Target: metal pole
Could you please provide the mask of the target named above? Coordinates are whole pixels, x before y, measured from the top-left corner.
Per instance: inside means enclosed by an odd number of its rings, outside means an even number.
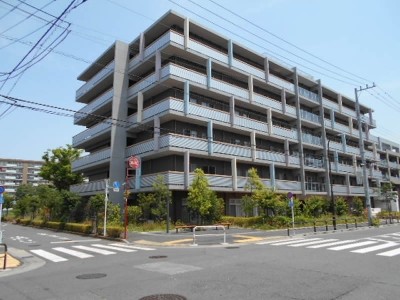
[[[328,151],[327,155],[328,161],[328,167],[330,186],[330,192],[333,214],[332,221],[333,225],[333,229],[336,230],[336,208],[333,191],[333,182],[331,168],[331,163],[329,155],[330,149],[330,141],[328,138]]]
[[[107,212],[108,194],[109,183],[108,179],[105,179],[105,199],[104,216],[103,234],[103,236],[106,236],[107,217]]]
[[[364,190],[365,194],[365,201],[367,209],[368,215],[368,225],[372,227],[372,219],[371,202],[369,192],[369,185],[368,181],[366,164],[365,153],[363,136],[362,131],[362,127],[360,111],[360,106],[358,98],[358,92],[357,88],[355,88],[355,92],[356,108],[358,126],[359,134],[359,145],[362,163],[363,173]],[[364,90],[362,89],[360,88],[360,90]]]
[[[2,243],[2,235],[3,237],[2,230],[2,220],[1,222],[2,218],[2,203],[0,203],[0,243]]]
[[[125,200],[124,213],[124,239],[127,239],[127,231],[128,217],[127,204],[128,196],[128,192],[129,186],[128,188],[129,180],[129,166],[128,164],[126,171],[125,189],[124,196]]]
[[[170,200],[168,195],[166,205],[167,213],[166,211],[167,215],[166,229],[166,233],[169,233],[169,226],[170,228],[169,224],[170,226],[169,221],[170,221],[169,218],[170,218],[169,213],[169,202]]]

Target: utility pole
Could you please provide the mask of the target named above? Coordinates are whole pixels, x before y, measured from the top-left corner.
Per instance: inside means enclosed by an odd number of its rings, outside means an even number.
[[[367,209],[368,215],[368,225],[372,227],[372,218],[371,201],[369,191],[369,186],[367,173],[367,169],[365,155],[364,141],[363,137],[362,128],[362,123],[360,110],[360,106],[358,98],[358,92],[362,92],[361,91],[370,89],[375,87],[375,86],[374,82],[372,86],[365,85],[367,86],[363,88],[363,87],[360,86],[359,88],[355,88],[355,92],[356,108],[358,126],[359,134],[359,145],[362,163],[363,173],[363,177],[365,197],[365,201]]]

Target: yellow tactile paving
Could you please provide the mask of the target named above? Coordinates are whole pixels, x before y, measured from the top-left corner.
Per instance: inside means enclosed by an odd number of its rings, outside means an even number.
[[[16,259],[8,253],[7,252],[6,263],[6,269],[18,267],[21,264],[19,260]],[[3,270],[4,264],[4,254],[0,254],[0,269]]]
[[[185,243],[186,245],[188,242],[192,243],[193,241],[193,239],[191,238],[189,239],[182,239],[170,241],[162,243],[164,245],[177,245]]]
[[[239,238],[234,240],[234,243],[248,243],[260,241],[265,239],[265,237],[261,237],[245,235],[241,235],[235,234],[236,235],[232,235],[232,237],[237,238]]]

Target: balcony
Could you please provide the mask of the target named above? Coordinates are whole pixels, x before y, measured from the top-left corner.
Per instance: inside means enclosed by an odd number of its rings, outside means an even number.
[[[72,143],[73,147],[79,148],[83,143],[87,142],[92,141],[96,138],[100,137],[102,135],[110,133],[111,131],[112,122],[111,119],[107,119],[100,123],[76,135],[72,138]]]
[[[270,74],[269,75],[269,82],[273,83],[290,91],[294,93],[295,90],[294,85],[294,84],[289,82],[274,75]]]
[[[109,163],[110,159],[111,152],[110,148],[107,148],[87,155],[79,158],[76,160],[72,162],[72,171],[75,172],[81,171],[101,164]]]
[[[314,102],[319,103],[319,98],[318,94],[315,93],[301,87],[298,87],[299,95],[308,99],[312,100]]]
[[[315,182],[306,182],[305,185],[305,190],[311,192],[324,192],[326,191],[325,187],[325,183]]]
[[[339,111],[339,107],[338,103],[332,101],[325,98],[322,98],[323,103],[323,107],[324,106],[328,107],[336,111]]]
[[[254,102],[266,107],[267,108],[271,107],[272,108],[282,113],[282,102],[276,100],[265,96],[259,95],[261,94],[254,93],[253,96],[253,100]]]
[[[252,120],[254,119],[239,116],[235,116],[234,120],[234,124],[235,126],[244,128],[258,131],[264,133],[268,132],[268,124],[260,121]]]
[[[312,144],[320,146],[322,146],[322,144],[321,137],[315,136],[311,134],[306,133],[302,133],[302,138],[304,143]]]
[[[112,103],[113,95],[113,89],[110,89],[101,95],[91,102],[74,114],[74,124],[83,124],[82,121],[87,119],[88,118],[94,118],[88,115],[90,114],[96,114],[96,112],[106,105]]]
[[[114,71],[115,61],[112,61],[88,81],[77,90],[76,95],[76,101],[79,102],[84,102],[83,100],[83,96],[84,96],[90,91],[103,81],[106,78],[112,75]]]
[[[156,75],[153,73],[131,86],[128,90],[128,99],[130,99],[136,96],[138,92],[140,92],[146,89],[156,82]]]
[[[256,158],[260,160],[264,160],[275,163],[279,163],[284,164],[286,160],[285,159],[285,154],[283,153],[275,152],[264,150],[257,150],[256,153]]]
[[[346,133],[350,133],[350,127],[342,124],[340,123],[335,122],[334,124],[334,128],[339,131],[342,132]]]
[[[309,111],[300,110],[300,115],[302,119],[307,120],[314,123],[321,124],[321,120],[320,116],[313,113],[307,112]]]
[[[297,130],[289,129],[274,125],[272,127],[272,134],[285,138],[290,138],[288,139],[296,140],[298,139],[298,135]]]

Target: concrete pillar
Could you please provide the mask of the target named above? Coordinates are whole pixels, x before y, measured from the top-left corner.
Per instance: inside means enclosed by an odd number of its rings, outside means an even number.
[[[142,61],[144,60],[145,43],[145,37],[143,31],[140,35],[139,48],[139,53],[141,62]]]
[[[159,116],[155,116],[154,121],[154,149],[155,151],[159,150],[159,146],[160,130],[160,120]]]
[[[137,101],[137,123],[141,123],[143,118],[143,94],[142,92],[138,92]]]
[[[249,75],[248,77],[248,81],[249,97],[249,102],[252,103],[253,103],[253,75]]]
[[[232,67],[233,57],[233,42],[232,40],[228,40],[228,64],[230,68]]]
[[[253,161],[257,160],[256,159],[256,135],[255,131],[252,131],[250,136],[251,148],[251,156]]]
[[[330,111],[331,125],[332,129],[336,128],[335,127],[335,111],[333,110]]]
[[[190,153],[188,149],[185,153],[184,151],[184,189],[188,189],[188,188],[190,184],[189,180],[190,168]]]
[[[342,100],[342,95],[338,94],[337,99],[338,100],[339,112],[342,112],[343,108],[342,110],[343,107]]]
[[[284,115],[286,112],[286,96],[285,89],[282,89],[281,92],[281,97],[282,109]]]
[[[208,153],[210,156],[213,155],[213,121],[211,120],[209,120],[207,126],[208,145]]]
[[[268,129],[268,134],[271,135],[273,134],[272,117],[272,110],[271,108],[267,108],[267,119],[268,125],[267,123]]]
[[[188,113],[190,102],[190,85],[189,81],[185,81],[184,86],[184,111],[185,117]]]
[[[161,62],[162,64],[161,57],[161,51],[159,50],[156,51],[155,60],[155,69],[156,79],[158,82],[161,78]]]
[[[290,152],[290,147],[289,140],[287,139],[285,139],[284,144],[285,160],[286,166],[289,166],[290,162],[289,160]]]
[[[127,109],[128,111],[127,99],[129,79],[128,74],[129,52],[129,45],[118,40],[115,44],[115,58],[114,56],[115,65],[113,77],[113,96],[111,117],[114,119],[123,120],[127,120]],[[111,126],[111,133],[110,157],[109,174],[110,182],[117,181],[122,183],[125,182],[126,170],[126,158],[125,154],[126,146],[126,128],[119,126]],[[117,203],[122,207],[124,207],[124,201],[122,192],[118,192],[110,193],[110,202]]]
[[[233,191],[236,191],[237,189],[237,161],[236,157],[233,157],[231,160],[231,164],[232,182],[232,187]]]
[[[275,177],[275,164],[273,163],[269,166],[270,172],[270,177],[271,187],[274,191],[275,189],[276,184]]]
[[[264,60],[264,67],[265,77],[265,81],[268,82],[269,80],[269,61],[267,57],[265,57]]]
[[[230,122],[231,126],[234,126],[235,118],[235,100],[234,96],[231,96],[229,104],[230,108]]]
[[[189,18],[185,18],[184,23],[184,49],[187,50],[189,42],[189,30],[190,26],[189,25],[190,23]]]
[[[207,67],[206,65],[207,73],[207,87],[209,90],[211,86],[212,74],[212,62],[210,58],[208,58],[207,61]]]
[[[348,124],[350,132],[350,134],[353,134],[353,125],[352,118],[350,117],[348,117]]]

